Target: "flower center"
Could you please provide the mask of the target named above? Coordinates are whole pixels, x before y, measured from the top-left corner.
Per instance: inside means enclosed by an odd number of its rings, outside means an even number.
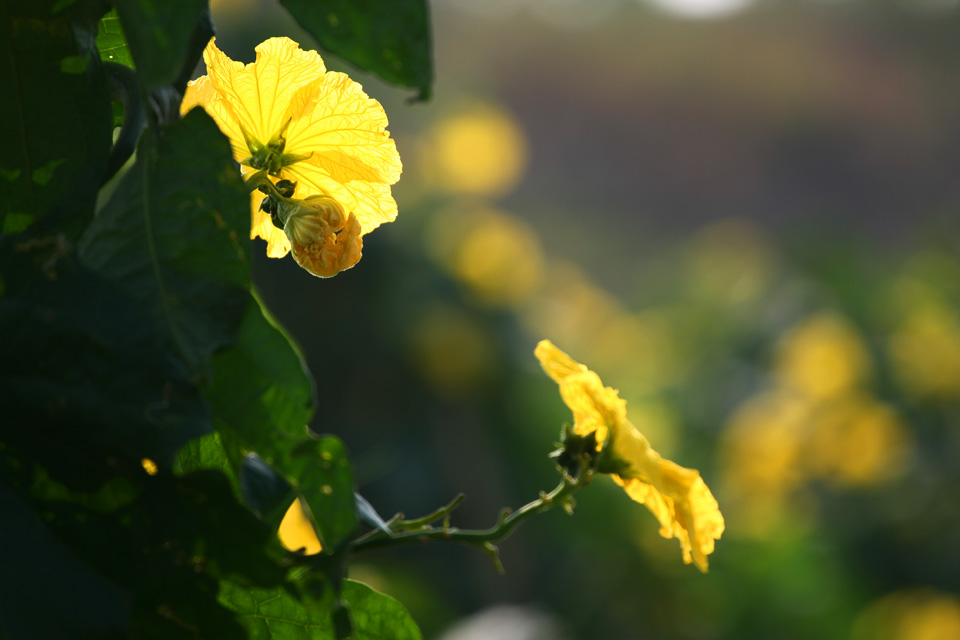
[[[313,154],[284,153],[286,142],[286,131],[292,119],[288,119],[280,129],[265,145],[254,137],[241,125],[241,130],[251,156],[240,162],[257,170],[264,170],[272,176],[279,176],[282,168],[308,158]]]

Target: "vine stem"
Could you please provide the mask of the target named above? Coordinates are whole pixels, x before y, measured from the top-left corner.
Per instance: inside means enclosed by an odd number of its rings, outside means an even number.
[[[436,514],[445,518],[443,526],[426,526],[420,529],[404,530],[389,534],[377,531],[355,540],[350,546],[353,553],[408,544],[441,541],[453,542],[475,546],[492,555],[499,568],[499,563],[495,555],[496,549],[492,544],[507,537],[517,526],[530,517],[548,510],[558,505],[569,505],[568,499],[571,494],[589,482],[592,472],[587,471],[574,478],[564,475],[559,485],[548,493],[541,492],[540,497],[515,511],[506,509],[501,512],[497,524],[486,530],[462,530],[448,525],[450,507],[459,505],[459,498],[446,508],[440,509]],[[429,516],[412,522],[429,524],[439,518],[428,520]],[[397,524],[403,529],[404,521]]]

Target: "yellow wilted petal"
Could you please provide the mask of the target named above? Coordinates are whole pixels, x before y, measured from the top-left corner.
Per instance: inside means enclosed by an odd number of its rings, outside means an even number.
[[[282,520],[278,530],[278,536],[284,547],[290,551],[301,551],[306,555],[313,555],[319,553],[322,547],[311,522],[307,517],[299,498],[291,504]]]
[[[534,352],[546,374],[559,384],[564,379],[573,374],[588,371],[587,367],[575,361],[567,354],[559,349],[549,340],[541,340],[536,347]]]
[[[663,458],[651,448],[648,441],[626,418],[626,404],[614,389],[604,386],[597,374],[575,361],[547,340],[539,342],[535,353],[545,371],[559,384],[562,398],[574,414],[574,430],[582,436],[596,431],[601,448],[598,471],[610,473],[632,499],[648,507],[661,524],[660,535],[679,539],[685,563],[694,562],[702,572],[708,569],[707,556],[714,551],[714,541],[720,537],[724,529],[724,521],[716,500],[696,470],[688,469]]]

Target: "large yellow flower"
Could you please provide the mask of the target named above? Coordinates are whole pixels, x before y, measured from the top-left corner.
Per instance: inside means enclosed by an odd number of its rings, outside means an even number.
[[[256,62],[245,65],[227,58],[211,39],[204,52],[207,74],[189,83],[181,107],[182,114],[199,105],[210,114],[230,140],[236,160],[243,165],[243,171],[266,170],[275,182],[284,179],[297,183],[293,197],[302,201],[318,195],[332,198],[342,207],[346,217],[355,216],[362,235],[395,218],[398,210],[389,187],[399,179],[402,167],[394,141],[388,136],[386,115],[380,103],[366,95],[361,86],[342,73],[328,72],[318,52],[301,50],[297,43],[287,38],[271,38],[256,47]],[[253,192],[251,238],[260,237],[268,242],[267,252],[270,257],[284,257],[291,249],[290,239],[260,207],[264,194]]]
[[[596,470],[610,474],[632,499],[647,506],[660,522],[660,534],[666,538],[676,537],[680,542],[685,563],[694,562],[701,571],[708,571],[707,557],[714,549],[714,541],[719,539],[724,529],[724,521],[715,499],[697,471],[685,468],[663,458],[651,448],[647,440],[626,418],[626,404],[614,389],[604,386],[598,375],[557,348],[549,340],[542,340],[534,351],[546,373],[559,385],[562,398],[574,415],[574,432],[584,436],[596,431],[596,439],[601,447]]]

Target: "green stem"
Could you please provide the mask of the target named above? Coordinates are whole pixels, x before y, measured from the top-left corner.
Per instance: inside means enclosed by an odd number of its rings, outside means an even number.
[[[266,187],[269,194],[278,198],[282,198],[282,196],[277,190],[274,184],[269,178],[267,170],[261,170],[248,174],[244,178],[244,182],[248,192],[252,192],[262,187]]]
[[[353,542],[351,548],[353,553],[414,543],[424,543],[434,541],[446,541],[466,544],[478,547],[489,553],[495,549],[491,544],[505,538],[521,523],[534,515],[566,503],[566,499],[575,491],[589,482],[592,472],[588,471],[575,479],[565,475],[560,483],[551,493],[541,493],[540,498],[525,505],[516,511],[504,510],[501,514],[496,525],[486,530],[462,530],[445,526],[402,531],[395,533],[366,536]],[[450,511],[449,506],[435,512],[442,515]],[[452,505],[459,504],[458,499]],[[414,522],[427,520],[424,518]]]

